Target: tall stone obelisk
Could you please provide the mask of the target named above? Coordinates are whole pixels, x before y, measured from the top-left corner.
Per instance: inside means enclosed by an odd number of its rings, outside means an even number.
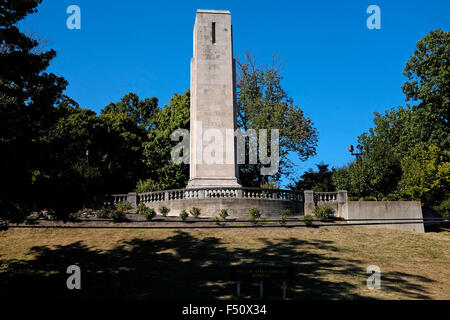
[[[194,28],[193,55],[191,62],[190,121],[190,178],[187,188],[210,187],[239,187],[238,176],[238,167],[236,161],[236,140],[228,134],[236,129],[236,95],[235,64],[233,52],[231,16],[230,11],[204,10],[197,10]],[[211,143],[223,142],[223,150],[216,149],[211,153]],[[218,134],[223,137],[218,139]],[[210,138],[215,134],[216,138]]]

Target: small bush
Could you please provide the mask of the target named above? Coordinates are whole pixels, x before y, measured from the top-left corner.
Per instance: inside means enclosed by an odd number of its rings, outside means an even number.
[[[102,208],[98,210],[95,214],[96,217],[100,219],[106,219],[110,218],[110,214],[112,210],[111,209],[106,207],[102,207]]]
[[[228,214],[228,210],[226,209],[221,209],[220,213],[219,214],[219,215],[223,220],[227,220],[225,219],[229,216]]]
[[[102,219],[108,219],[110,215],[111,211],[111,209],[104,207],[100,208],[95,214],[97,218]]]
[[[127,201],[123,201],[118,203],[117,204],[116,206],[117,210],[121,211],[125,213],[127,211],[132,209],[133,208],[131,204]]]
[[[68,216],[68,221],[71,222],[76,222],[80,221],[80,216],[79,214],[74,212],[75,213],[70,213]]]
[[[285,227],[287,220],[286,216],[283,215],[280,219],[280,223],[283,227],[284,225]]]
[[[170,211],[170,209],[168,207],[162,206],[161,207],[160,206],[158,210],[159,212],[159,213],[165,217],[167,216]]]
[[[217,225],[221,225],[221,221],[219,217],[216,216],[213,220],[213,223]]]
[[[260,211],[256,208],[251,208],[249,211],[249,221],[254,224],[257,224],[259,219],[261,216]]]
[[[305,224],[308,227],[313,225],[313,219],[312,215],[308,214],[306,214],[302,219],[302,220]]]
[[[147,207],[146,206],[144,202],[140,202],[137,206],[137,211],[139,214],[143,214],[145,211]]]
[[[194,207],[190,209],[190,213],[193,217],[198,218],[200,216],[201,212],[202,211],[198,208]]]
[[[109,215],[109,218],[113,220],[115,222],[123,222],[127,221],[126,215],[125,212],[124,212],[120,210],[112,210]]]
[[[144,218],[148,221],[150,221],[156,216],[156,212],[153,208],[149,208],[147,206],[143,213]]]
[[[377,201],[377,198],[373,196],[365,196],[363,199],[363,201]]]
[[[331,207],[323,205],[324,206],[319,206],[315,207],[313,212],[316,218],[320,220],[320,221],[324,221],[330,219],[333,214],[334,210]]]
[[[183,210],[179,215],[180,219],[184,222],[187,218],[188,216],[188,212],[187,214],[186,210]]]
[[[282,211],[281,212],[281,216],[287,218],[291,216],[292,216],[291,210],[290,209],[286,209]]]
[[[359,201],[359,197],[354,196],[350,196],[346,199],[348,199],[348,201]]]

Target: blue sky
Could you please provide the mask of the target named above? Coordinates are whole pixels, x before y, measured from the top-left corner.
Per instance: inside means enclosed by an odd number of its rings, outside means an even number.
[[[405,63],[413,53],[417,42],[433,29],[440,28],[447,32],[450,28],[450,0],[333,1],[329,0],[307,1],[279,0],[169,1],[130,0],[126,1],[96,0],[44,0],[37,14],[28,16],[21,24],[22,30],[30,30],[47,41],[46,47],[55,49],[58,55],[48,70],[70,81],[66,93],[84,107],[99,111],[111,101],[117,101],[128,92],[136,92],[141,98],[157,96],[162,107],[174,93],[181,93],[189,88],[192,35],[196,9],[231,10],[234,36],[234,56],[240,58],[246,50],[256,54],[259,63],[270,63],[274,53],[283,61],[283,85],[293,99],[312,119],[319,132],[317,156],[303,163],[298,162],[298,174],[322,161],[336,167],[344,165],[352,159],[346,148],[347,144],[355,144],[357,136],[372,127],[373,111],[382,112],[388,108],[406,104],[400,87],[406,79],[402,74]],[[73,3],[81,8],[81,30],[69,30],[66,26],[66,8]],[[381,30],[370,30],[366,27],[367,7],[373,4],[381,8]]]

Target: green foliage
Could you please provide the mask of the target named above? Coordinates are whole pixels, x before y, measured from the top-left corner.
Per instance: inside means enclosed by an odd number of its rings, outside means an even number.
[[[312,190],[316,192],[323,192],[336,191],[332,178],[334,170],[330,171],[327,164],[322,163],[317,165],[318,170],[317,172],[310,169],[303,174],[300,178],[300,180],[296,182],[294,186],[291,186],[292,189],[301,191],[308,190]],[[342,190],[347,190],[345,189],[339,189]]]
[[[363,196],[363,201],[377,201],[377,198],[372,196],[365,196],[364,198]]]
[[[133,208],[131,204],[127,201],[122,201],[118,203],[117,204],[116,206],[117,210],[121,211],[126,212],[132,209]]]
[[[137,213],[142,214],[143,214],[147,207],[146,206],[144,202],[140,202],[137,206]]]
[[[215,225],[221,225],[221,221],[219,217],[215,216],[217,217],[214,217],[213,222]]]
[[[448,121],[450,102],[450,33],[438,29],[431,32],[417,43],[417,48],[405,67],[404,74],[408,79],[402,87],[408,101],[417,102],[412,106],[393,108],[383,114],[375,113],[374,123],[375,127],[360,136],[357,141],[364,147],[362,159],[336,171],[333,175],[333,181],[337,188],[348,190],[350,195],[370,196],[385,200],[419,200],[425,206],[431,208],[438,206],[449,197],[449,170],[450,128]]]
[[[229,216],[228,211],[227,209],[221,209],[219,215],[223,220],[227,220],[225,219]]]
[[[450,197],[450,152],[433,145],[428,146],[421,142],[411,150],[410,154],[401,161],[403,173],[399,186],[401,193],[408,199],[421,201],[425,206],[432,207],[437,204],[442,202]]]
[[[450,198],[448,198],[442,202],[438,205],[434,207],[434,211],[435,210],[440,214],[441,214],[444,219],[450,219]]]
[[[111,209],[106,207],[102,207],[102,208],[98,210],[95,214],[97,218],[102,219],[106,219],[110,218],[110,214],[112,210]]]
[[[258,223],[261,216],[259,209],[255,208],[251,208],[249,211],[249,221],[254,224],[256,224]]]
[[[148,168],[152,168],[152,173],[161,190],[169,189],[184,188],[188,182],[189,174],[189,168],[187,164],[189,157],[188,151],[182,154],[186,162],[178,164],[175,164],[172,160],[171,154],[172,150],[180,142],[175,142],[171,140],[171,134],[178,129],[184,129],[189,130],[190,104],[190,94],[188,90],[183,94],[176,94],[172,97],[167,105],[154,116],[152,123],[154,129],[149,131],[147,141],[143,144],[144,148],[144,161]],[[189,139],[186,137],[187,146],[189,146]]]
[[[348,196],[347,200],[350,201],[359,201],[360,198],[356,196]]]
[[[151,221],[156,215],[155,209],[146,207],[143,212],[143,215],[146,220]]]
[[[160,206],[158,210],[159,212],[159,213],[165,217],[167,216],[170,211],[170,209],[169,208],[165,206],[161,206],[161,208]]]
[[[334,210],[330,207],[325,205],[320,205],[322,206],[316,206],[313,211],[313,213],[315,216],[315,217],[321,221],[329,220],[333,215]]]
[[[113,113],[125,113],[131,116],[136,124],[142,127],[150,127],[154,116],[158,110],[158,100],[156,97],[140,100],[138,95],[134,93],[129,93],[123,97],[120,102],[114,103],[112,102],[108,105],[102,110],[102,114]]]
[[[198,208],[194,207],[192,208],[191,208],[189,212],[190,212],[190,213],[193,217],[198,218],[200,216],[201,212],[202,211]]]
[[[109,218],[113,220],[114,222],[118,223],[127,221],[126,213],[120,210],[112,210],[109,215]]]
[[[149,192],[156,191],[160,189],[158,183],[156,182],[152,179],[148,179],[146,180],[139,180],[136,186],[136,193],[144,193]]]
[[[287,218],[292,216],[292,213],[290,209],[286,209],[282,211],[281,210],[281,215],[282,217],[286,217]]]
[[[186,211],[187,210],[182,210],[180,214],[179,215],[180,219],[184,222],[186,220],[189,215]]]
[[[259,174],[261,165],[241,165],[239,175],[244,185],[257,187],[271,179],[277,181],[282,175],[292,171],[292,163],[288,157],[289,152],[304,160],[315,154],[317,142],[317,132],[311,120],[292,100],[281,85],[280,67],[275,64],[271,66],[257,66],[255,59],[247,53],[244,61],[238,62],[237,97],[237,117],[238,127],[242,128],[246,133],[248,129],[280,129],[280,155],[279,172],[274,172],[271,177]]]
[[[309,227],[313,225],[313,219],[312,215],[308,214],[306,214],[302,219],[303,223],[304,222],[307,227]]]
[[[37,187],[33,184],[32,173],[52,165],[48,160],[52,155],[48,152],[47,143],[44,137],[50,133],[56,115],[55,106],[64,99],[63,92],[67,85],[67,80],[45,71],[57,54],[54,50],[45,51],[39,41],[20,31],[19,26],[20,22],[29,14],[35,13],[41,1],[3,1],[0,5],[0,139],[1,169],[2,173],[0,187],[0,220],[15,222],[23,221],[31,209],[44,193],[41,186]],[[70,211],[65,211],[63,216],[68,217]]]
[[[429,145],[435,145],[446,150],[450,150],[450,128],[449,124],[450,96],[450,32],[444,32],[440,29],[432,31],[417,43],[417,47],[414,54],[406,64],[403,73],[408,79],[402,87],[403,93],[406,95],[407,101],[415,101],[419,103],[413,108],[414,112],[414,117],[412,118],[411,133],[412,143],[419,141],[424,142]]]
[[[280,224],[283,226],[285,226],[287,222],[287,218],[286,216],[282,216],[280,219]]]

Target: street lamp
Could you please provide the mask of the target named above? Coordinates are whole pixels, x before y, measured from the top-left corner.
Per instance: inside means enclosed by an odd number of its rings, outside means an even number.
[[[357,169],[358,190],[358,195],[360,199],[361,197],[361,187],[359,169],[360,165],[359,163],[361,159],[363,147],[359,143],[356,148],[357,148],[359,152],[354,152],[354,148],[353,145],[348,145],[348,150],[351,154],[352,155],[356,157]]]

